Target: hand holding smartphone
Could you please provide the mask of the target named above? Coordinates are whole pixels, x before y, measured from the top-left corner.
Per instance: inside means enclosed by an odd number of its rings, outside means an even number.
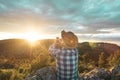
[[[60,38],[58,37],[56,37],[55,44],[56,44],[56,48],[62,48],[62,42]]]

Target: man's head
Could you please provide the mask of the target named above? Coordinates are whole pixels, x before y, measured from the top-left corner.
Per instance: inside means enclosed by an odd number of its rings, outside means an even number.
[[[72,32],[71,31],[65,32],[64,30],[62,31],[61,32],[61,36],[63,41],[67,47],[77,47],[78,43],[78,39],[76,35]]]

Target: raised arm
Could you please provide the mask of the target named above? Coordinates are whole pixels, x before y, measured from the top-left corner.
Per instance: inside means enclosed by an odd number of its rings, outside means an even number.
[[[61,49],[56,47],[56,43],[53,43],[49,48],[50,55],[54,57],[56,57],[56,54],[60,53]]]

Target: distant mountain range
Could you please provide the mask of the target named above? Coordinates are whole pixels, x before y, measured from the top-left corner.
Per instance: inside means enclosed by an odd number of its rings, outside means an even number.
[[[12,56],[20,58],[25,58],[29,57],[29,54],[31,50],[30,50],[32,46],[25,40],[21,39],[8,39],[6,40],[0,40],[0,58],[1,56],[4,57],[4,56],[8,57]],[[116,45],[117,44],[106,43],[98,42],[100,43],[86,42],[82,42],[84,43],[79,43],[78,46],[78,48],[80,55],[83,54],[87,53],[88,54],[92,57],[91,58],[96,60],[101,53],[105,53],[107,57],[108,56],[111,54],[113,54],[117,51],[120,50],[120,46]],[[42,40],[38,41],[32,50],[32,52],[36,51],[40,52],[41,48],[43,49],[43,48],[47,50],[48,50],[49,46],[53,43],[54,40],[48,39],[44,40]]]

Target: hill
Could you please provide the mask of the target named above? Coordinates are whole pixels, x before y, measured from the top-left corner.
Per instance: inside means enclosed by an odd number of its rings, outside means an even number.
[[[90,58],[95,61],[98,61],[99,55],[102,53],[104,53],[106,58],[110,56],[110,55],[115,53],[115,52],[120,50],[120,46],[119,46],[115,44],[107,43],[97,42],[99,43],[87,42],[82,42],[84,43],[79,43],[78,46],[79,54],[84,55],[82,54],[87,54],[89,57]]]
[[[46,48],[48,49],[49,45],[49,43],[54,42],[51,40],[41,40],[37,42],[35,46],[32,45],[27,41],[23,39],[9,39],[5,40],[0,40],[0,58],[1,56],[5,57],[3,56],[7,57],[11,57],[24,58],[29,58],[30,56],[31,51],[35,51],[36,50],[40,51],[41,49]]]
[[[38,41],[35,46],[29,45],[31,44],[27,41],[23,39],[9,39],[5,40],[0,40],[0,57],[9,57],[24,58],[30,58],[30,54],[31,52],[35,54],[37,51],[37,53],[41,53],[41,50],[45,49],[43,50],[48,51],[49,46],[53,43],[54,40],[51,39],[41,40]],[[82,42],[84,43],[80,43],[78,44],[78,48],[80,55],[87,53],[86,54],[90,55],[90,58],[94,60],[98,60],[98,58],[101,53],[105,53],[106,56],[110,56],[109,55],[114,53],[119,50],[120,50],[120,46],[116,45],[117,44],[105,43],[96,43],[86,42]]]

